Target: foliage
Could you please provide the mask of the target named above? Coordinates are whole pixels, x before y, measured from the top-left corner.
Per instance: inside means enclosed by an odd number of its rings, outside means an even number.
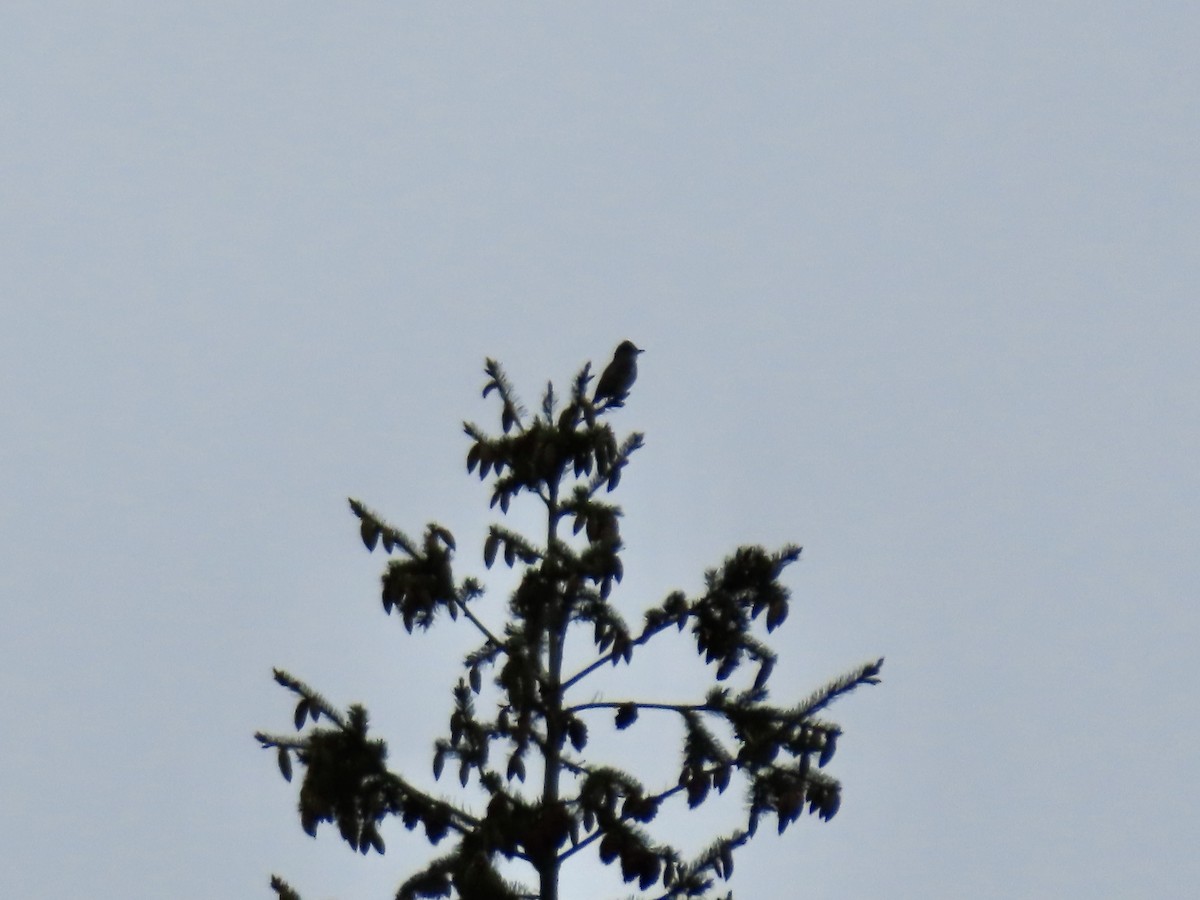
[[[805,811],[829,821],[841,805],[841,784],[826,772],[842,730],[820,714],[838,697],[879,679],[882,659],[861,665],[791,707],[769,703],[768,686],[777,656],[754,632],[778,628],[788,616],[789,592],[779,579],[801,550],[789,544],[775,552],[745,545],[706,574],[704,591],[694,598],[676,590],[647,612],[638,626],[630,625],[607,600],[622,578],[620,508],[607,500],[644,436],[634,432],[620,441],[605,418],[621,404],[596,405],[587,395],[590,364],[577,375],[564,407],[549,384],[537,416],[524,411],[499,364],[487,360],[484,398],[495,393],[500,403],[500,434],[467,423],[467,469],[492,484],[491,506],[504,514],[522,494],[538,500],[546,513],[545,535],[536,541],[500,524],[491,525],[482,550],[488,569],[500,562],[520,573],[502,632],[491,630],[478,611],[484,588],[471,577],[456,581],[451,564],[457,543],[448,529],[434,522],[416,542],[357,500],[349,501],[366,548],[390,555],[380,591],[384,613],[397,616],[407,631],[430,628],[441,616],[466,620],[482,641],[464,660],[464,673],[454,688],[448,734],[434,744],[433,771],[439,779],[449,762],[464,789],[474,779],[491,799],[476,812],[423,791],[386,767],[387,744],[368,735],[367,712],[357,705],[342,713],[308,685],[278,669],[274,679],[295,697],[295,735],[255,734],[263,747],[274,749],[282,776],[290,782],[296,762],[305,770],[299,793],[300,824],[311,836],[326,821],[357,851],[384,853],[380,824],[393,816],[437,846],[449,837],[449,848],[403,882],[396,900],[458,896],[464,900],[557,899],[560,866],[591,846],[605,864],[618,865],[625,881],[661,899],[702,897],[733,873],[734,852],[752,837],[765,816],[782,832]],[[708,692],[685,704],[636,699],[572,702],[573,690],[603,667],[624,664],[669,629],[688,632],[714,679]],[[617,731],[627,729],[646,711],[677,716],[684,730],[676,782],[648,789],[631,773],[589,760],[587,713],[607,710]],[[649,830],[663,804],[677,799],[693,809],[730,787],[735,775],[745,791],[745,820],[691,859]],[[564,674],[564,641],[569,629],[590,632],[594,658],[577,672]],[[526,862],[537,886],[512,883],[501,876],[500,859]],[[475,706],[488,676],[499,697],[494,717]],[[296,892],[277,876],[271,883],[281,900],[300,900]],[[754,677],[738,689],[729,679],[745,665]],[[532,762],[542,783],[524,786]]]

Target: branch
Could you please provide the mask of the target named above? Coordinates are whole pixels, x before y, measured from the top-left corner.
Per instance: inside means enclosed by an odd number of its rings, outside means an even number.
[[[374,550],[381,537],[386,552],[390,554],[395,547],[399,547],[410,557],[419,556],[416,546],[406,534],[383,521],[380,517],[355,498],[348,498],[349,504],[355,516],[360,519],[360,536],[369,552]]]
[[[587,492],[589,497],[595,495],[601,487],[607,485],[606,492],[612,492],[619,484],[621,473],[632,453],[644,446],[644,435],[638,431],[627,436],[618,448],[611,442],[603,453],[597,452],[597,470],[588,483]],[[608,441],[613,442],[610,431]]]
[[[259,731],[255,731],[254,738],[261,744],[264,749],[275,748],[283,748],[288,750],[297,751],[306,749],[308,745],[308,737],[296,737]]]
[[[489,642],[507,654],[506,644],[494,636],[490,630],[480,621],[468,607],[464,599],[460,597],[455,597],[455,602],[461,610],[466,618],[474,625]]]
[[[590,709],[611,708],[618,708],[653,709],[674,712],[682,715],[688,712],[721,712],[709,704],[676,704],[634,701],[595,701],[565,708],[564,712],[573,713]]]
[[[835,700],[862,685],[873,685],[881,682],[879,675],[884,660],[881,656],[877,661],[864,664],[851,672],[827,684],[808,698],[793,711],[794,715],[807,718],[824,708],[832,704]]]
[[[564,861],[571,856],[602,837],[605,832],[603,828],[597,828],[570,848],[559,855],[559,859]],[[655,794],[642,797],[643,802],[657,804],[686,789],[686,785],[679,784]],[[623,811],[615,818],[619,821],[637,821],[632,815]],[[718,772],[722,767],[716,766],[702,771],[704,775],[711,775]]]
[[[666,621],[649,623],[644,626],[642,634],[624,646],[608,652],[562,683],[561,688],[563,693],[576,683],[604,665],[613,662],[618,658],[622,658],[634,647],[644,645],[656,634],[665,629],[670,623]]]
[[[319,715],[324,715],[343,729],[348,728],[348,722],[343,715],[315,690],[283,670],[274,667],[273,672],[274,680],[301,698],[295,713],[295,723],[298,731],[303,725],[307,716],[315,722],[319,721]]]
[[[525,427],[522,420],[526,412],[517,399],[515,391],[499,363],[488,357],[485,362],[485,373],[490,377],[481,394],[485,399],[492,390],[497,390],[503,403],[502,418],[502,427],[504,432],[508,433],[513,425],[517,426],[518,431],[524,431]]]
[[[275,891],[280,900],[301,900],[300,896],[288,883],[278,876],[272,876],[270,883],[271,888]]]

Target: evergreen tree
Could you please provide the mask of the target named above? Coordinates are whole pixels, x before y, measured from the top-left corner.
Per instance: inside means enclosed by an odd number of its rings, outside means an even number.
[[[491,481],[491,505],[503,514],[523,494],[545,509],[545,533],[534,539],[493,523],[482,549],[489,570],[498,560],[521,573],[502,630],[485,623],[482,586],[472,578],[455,579],[451,564],[456,541],[447,528],[431,523],[417,542],[356,500],[349,500],[368,551],[380,547],[391,556],[381,580],[384,613],[398,616],[407,632],[428,629],[440,615],[468,623],[481,637],[454,689],[448,735],[436,741],[432,757],[435,778],[451,762],[464,789],[474,779],[490,799],[480,811],[432,795],[386,767],[386,742],[368,734],[367,712],[356,704],[343,713],[303,682],[277,668],[274,679],[295,696],[295,735],[255,734],[264,748],[274,748],[283,778],[291,780],[295,760],[305,769],[298,797],[301,826],[311,835],[329,821],[354,850],[384,852],[379,823],[392,815],[436,845],[448,838],[449,849],[400,885],[396,900],[458,896],[464,900],[558,900],[559,869],[573,855],[590,847],[649,898],[701,898],[733,873],[733,853],[754,835],[764,815],[782,832],[806,810],[826,821],[840,806],[841,785],[825,771],[842,730],[821,714],[833,701],[860,685],[878,683],[882,659],[859,666],[791,707],[770,704],[767,687],[777,656],[754,632],[778,628],[788,614],[789,593],[779,578],[801,549],[743,546],[707,574],[699,597],[673,591],[632,627],[607,600],[622,576],[620,508],[606,500],[644,437],[636,432],[619,441],[606,417],[623,403],[633,376],[597,403],[589,399],[590,363],[581,370],[562,409],[550,383],[537,416],[524,411],[499,364],[488,359],[483,397],[495,394],[500,404],[500,435],[467,423],[467,470]],[[687,631],[711,672],[711,688],[687,704],[654,698],[581,702],[578,689],[604,667],[625,664],[668,629]],[[615,730],[628,729],[644,710],[671,714],[684,726],[677,781],[646,787],[633,773],[588,760],[589,717],[599,710],[612,714]],[[654,834],[651,825],[665,802],[681,802],[694,809],[735,781],[745,790],[745,819],[692,858]],[[564,670],[564,640],[572,627],[589,634],[594,651],[578,670]],[[517,884],[501,874],[502,859],[527,863],[530,884]],[[496,715],[485,716],[475,704],[487,676],[494,684]],[[300,900],[282,878],[270,882],[281,900]],[[743,665],[749,670],[741,688],[729,680]]]

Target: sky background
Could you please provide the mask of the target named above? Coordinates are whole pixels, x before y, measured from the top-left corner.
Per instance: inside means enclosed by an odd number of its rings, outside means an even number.
[[[309,900],[386,897],[430,852],[423,840],[389,824],[386,856],[357,857],[326,825],[315,842],[299,829],[294,794],[251,733],[290,728],[291,703],[269,674],[282,665],[341,705],[365,702],[397,768],[425,780],[467,633],[446,624],[414,639],[379,609],[380,555],[367,556],[344,498],[355,495],[411,533],[435,518],[459,536],[458,573],[481,575],[488,490],[465,474],[464,418],[495,428],[495,407],[479,397],[484,356],[500,358],[531,408],[548,378],[563,387],[587,359],[600,366],[623,337],[646,347],[636,391],[613,423],[647,434],[614,499],[623,505],[626,579],[613,598],[631,617],[675,588],[697,591],[705,571],[741,543],[804,544],[804,560],[788,570],[793,615],[771,641],[784,657],[772,683],[784,703],[857,663],[885,654],[884,685],[847,697],[831,714],[846,730],[830,770],[845,783],[842,812],[828,825],[806,817],[780,839],[767,832],[739,856],[732,887],[739,898],[1190,897],[1200,879],[1200,771],[1193,671],[1200,639],[1200,361],[1200,100],[1200,8],[1190,2],[734,4],[8,3],[0,9],[0,560],[0,683],[6,712],[0,728],[0,896],[18,898],[269,898],[268,874],[279,871]],[[658,654],[638,671],[676,700],[703,681],[692,654]],[[563,897],[598,900],[627,893],[595,862],[568,866]],[[644,766],[675,760],[674,736],[643,721],[628,733]],[[492,572],[484,618],[500,622],[507,575]]]

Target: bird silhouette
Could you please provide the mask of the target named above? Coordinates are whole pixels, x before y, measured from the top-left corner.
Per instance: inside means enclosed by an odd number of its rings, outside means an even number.
[[[616,348],[613,359],[604,370],[597,383],[592,403],[598,406],[603,404],[605,408],[622,407],[637,376],[637,357],[644,350],[637,348],[630,340],[624,340]]]

